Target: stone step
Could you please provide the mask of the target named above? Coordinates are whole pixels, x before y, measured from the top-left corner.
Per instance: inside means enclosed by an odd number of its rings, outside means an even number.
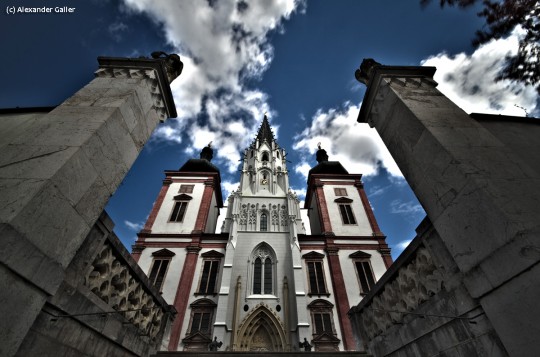
[[[372,355],[365,352],[348,351],[318,352],[306,352],[302,351],[292,352],[262,352],[248,351],[242,352],[238,351],[198,352],[185,352],[179,351],[175,352],[161,351],[151,357],[214,357],[218,356],[227,357],[244,357],[256,355],[260,356],[300,357],[306,357],[306,355],[317,357],[372,357]]]

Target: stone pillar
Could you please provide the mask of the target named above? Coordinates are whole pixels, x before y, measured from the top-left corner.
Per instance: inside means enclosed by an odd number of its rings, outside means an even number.
[[[140,233],[150,234],[156,218],[159,212],[167,192],[172,182],[172,178],[167,178],[163,180],[163,185],[160,191],[146,222],[144,227]]]
[[[201,233],[205,232],[206,228],[207,221],[211,207],[212,199],[214,192],[214,179],[205,180],[204,184],[205,186],[202,198],[193,233]]]
[[[34,117],[22,123],[19,116],[7,116],[1,125],[0,194],[0,286],[5,287],[2,291],[0,301],[0,355],[14,355],[48,297],[55,294],[64,277],[64,272],[111,196],[123,179],[159,120],[177,116],[169,84],[181,73],[181,63],[178,56],[172,55],[164,58],[148,59],[98,58],[100,67],[94,80],[48,114]]]
[[[341,329],[344,348],[346,351],[355,350],[355,342],[353,337],[351,321],[348,316],[348,312],[350,307],[340,262],[339,259],[339,250],[334,244],[329,242],[327,245],[326,250],[328,254],[328,260],[330,271],[332,278],[333,289],[335,297],[336,308]]]
[[[539,255],[540,217],[540,176],[524,160],[437,90],[432,77],[435,71],[434,67],[411,67],[383,66],[372,60],[364,60],[355,77],[368,86],[358,120],[376,128],[451,254],[464,277],[465,285],[472,296],[478,299],[510,355],[540,355],[540,346],[537,341],[540,329],[536,321],[540,320],[540,309],[536,300],[540,293]]]
[[[168,348],[169,351],[177,351],[184,318],[187,308],[196,267],[199,253],[201,249],[198,240],[186,248],[187,252],[177,291],[173,305],[178,313],[176,318],[172,324]]]
[[[324,192],[323,187],[324,184],[318,179],[317,179],[314,184],[316,195],[316,202],[319,214],[320,223],[321,229],[321,233],[324,235],[333,235],[333,233],[327,206]]]

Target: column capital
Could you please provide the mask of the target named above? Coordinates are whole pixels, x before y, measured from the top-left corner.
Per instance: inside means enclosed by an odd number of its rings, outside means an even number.
[[[408,80],[413,80],[416,86],[426,83],[434,87],[438,84],[432,79],[436,69],[435,67],[413,66],[384,66],[372,59],[364,59],[359,69],[355,70],[355,78],[360,82],[368,86],[366,91],[357,121],[363,123],[367,123],[373,128],[372,120],[370,118],[373,104],[376,100],[376,95],[382,78],[391,77],[405,86]]]
[[[168,118],[173,118],[177,117],[177,113],[172,94],[170,83],[182,73],[183,65],[179,56],[175,54],[167,55],[162,52],[153,52],[151,58],[138,58],[98,57],[99,68],[95,73],[95,77],[112,78],[121,78],[146,79],[150,81],[151,85],[149,88],[153,95],[154,104],[154,108],[162,121]]]

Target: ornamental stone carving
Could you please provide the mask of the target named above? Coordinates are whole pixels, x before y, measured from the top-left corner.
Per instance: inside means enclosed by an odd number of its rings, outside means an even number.
[[[142,282],[137,280],[136,276],[130,272],[128,266],[123,263],[115,253],[111,245],[106,241],[104,246],[93,262],[88,268],[84,277],[84,285],[88,287],[91,291],[112,308],[120,313],[131,323],[140,329],[143,333],[153,339],[156,337],[159,332],[163,316],[163,312],[159,304],[155,301],[151,294],[146,291]]]

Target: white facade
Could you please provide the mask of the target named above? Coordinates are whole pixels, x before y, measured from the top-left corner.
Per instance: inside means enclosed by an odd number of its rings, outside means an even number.
[[[372,215],[371,208],[366,209],[359,175],[349,175],[343,168],[337,177],[320,163],[310,174],[307,205],[313,235],[306,235],[300,212],[299,199],[289,189],[289,179],[284,150],[277,145],[266,117],[253,144],[244,152],[239,189],[230,195],[220,235],[214,234],[221,204],[219,185],[215,174],[204,174],[205,169],[212,170],[201,160],[191,160],[177,172],[168,171],[166,183],[134,248],[134,253],[144,271],[159,285],[165,299],[175,307],[179,313],[163,346],[165,350],[205,350],[213,336],[224,343],[220,350],[285,351],[303,349],[301,341],[307,341],[317,350],[355,350],[347,310],[358,303],[375,280],[380,278],[389,264],[388,249]],[[169,264],[161,283],[158,266]],[[192,185],[187,194],[182,192],[182,185]],[[358,275],[363,272],[363,283]]]

